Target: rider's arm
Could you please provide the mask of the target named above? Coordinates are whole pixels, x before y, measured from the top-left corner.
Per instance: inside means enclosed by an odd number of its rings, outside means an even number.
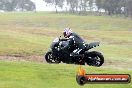
[[[60,39],[60,41],[65,41],[70,40],[66,38],[64,39]]]
[[[70,36],[69,39],[69,45],[73,45],[74,43],[74,36]]]
[[[64,39],[61,41],[66,41],[70,43],[61,49],[66,49],[72,45],[73,43],[73,37],[69,37],[69,38]]]

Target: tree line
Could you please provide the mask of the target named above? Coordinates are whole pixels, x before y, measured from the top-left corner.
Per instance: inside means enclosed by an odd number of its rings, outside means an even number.
[[[0,10],[7,11],[32,11],[36,9],[36,7],[34,3],[32,1],[28,0],[0,0]]]
[[[80,14],[86,15],[90,13],[98,15],[104,15],[102,14],[113,15],[118,15],[131,16],[132,18],[132,0],[42,0],[44,1],[48,4],[50,4],[54,6],[55,6],[56,12],[58,12],[58,7],[60,10],[61,8],[63,12],[65,7],[65,12],[71,13]],[[36,7],[34,3],[30,0],[0,0],[0,10],[7,11],[32,11],[36,10]],[[66,3],[66,6],[63,4]]]
[[[56,10],[56,12],[58,12],[58,8],[57,7],[61,8],[60,9],[64,8],[64,3],[65,1],[68,7],[69,5],[69,9],[68,10],[66,6],[65,8],[65,11],[72,13],[81,14],[86,14],[90,12],[94,12],[95,14],[102,15],[103,13],[109,15],[118,15],[122,14],[120,15],[131,16],[132,18],[132,0],[44,0],[47,4],[51,4],[55,6]]]

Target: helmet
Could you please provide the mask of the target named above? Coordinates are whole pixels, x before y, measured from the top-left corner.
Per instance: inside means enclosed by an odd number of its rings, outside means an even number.
[[[73,31],[69,28],[65,28],[63,32],[64,37],[66,38],[70,36],[72,32]]]

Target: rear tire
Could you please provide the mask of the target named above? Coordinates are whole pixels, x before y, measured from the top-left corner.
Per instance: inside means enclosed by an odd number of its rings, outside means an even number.
[[[104,57],[100,52],[94,51],[90,51],[92,52],[88,52],[87,51],[85,60],[88,65],[99,67],[102,66],[103,62],[104,64]]]

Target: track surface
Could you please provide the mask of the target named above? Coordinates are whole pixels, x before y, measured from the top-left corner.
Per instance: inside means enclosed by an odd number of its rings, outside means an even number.
[[[39,56],[34,55],[30,56],[0,56],[0,60],[11,61],[28,61],[40,63],[45,63],[43,64],[47,63],[44,58],[44,56]],[[125,62],[117,60],[109,60],[105,59],[105,61],[103,65],[103,66],[100,67],[104,67],[116,68],[120,68],[131,69],[132,71],[132,63],[131,65],[132,62]]]

